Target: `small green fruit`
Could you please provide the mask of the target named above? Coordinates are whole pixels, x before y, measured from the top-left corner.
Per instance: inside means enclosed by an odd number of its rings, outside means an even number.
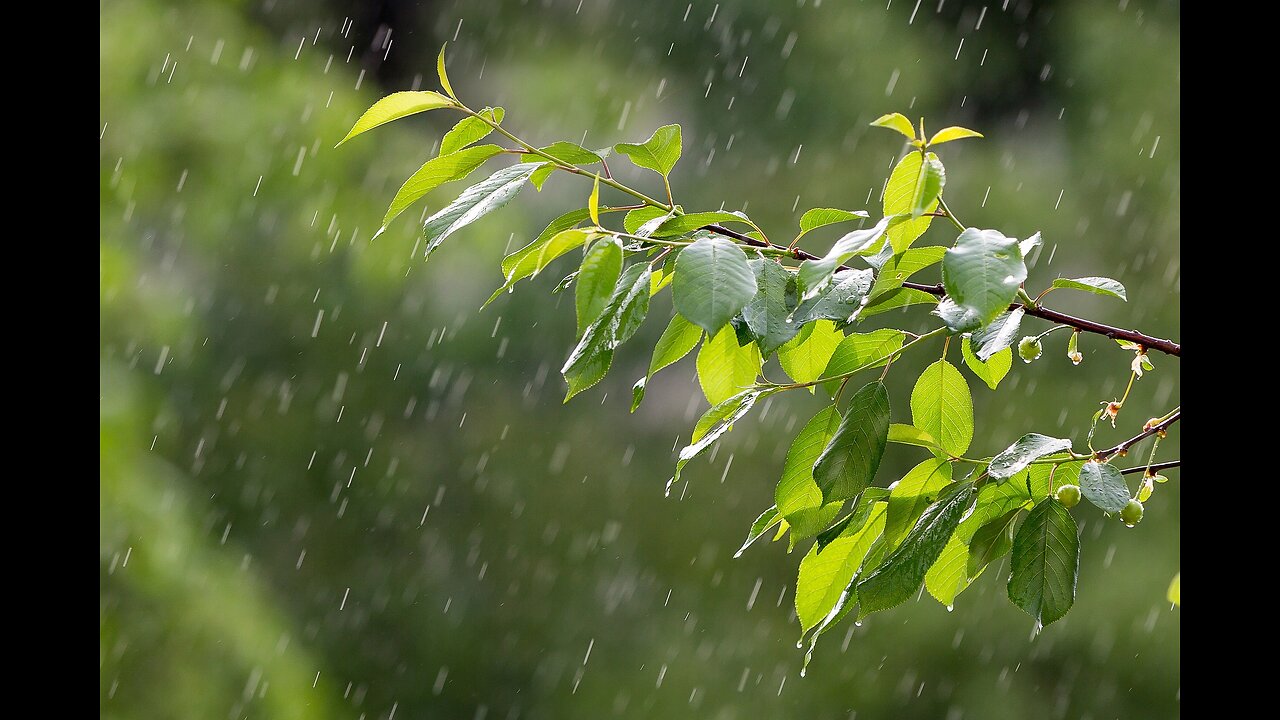
[[[1042,353],[1042,345],[1036,337],[1028,336],[1021,339],[1018,345],[1018,353],[1024,362],[1029,363],[1037,359]]]
[[[1067,484],[1059,487],[1056,493],[1056,499],[1060,502],[1067,508],[1071,508],[1075,506],[1080,502],[1081,496],[1081,491],[1078,485],[1071,484]]]
[[[1121,520],[1129,527],[1132,527],[1142,520],[1144,509],[1143,504],[1139,501],[1135,499],[1131,499],[1121,511],[1120,516]]]

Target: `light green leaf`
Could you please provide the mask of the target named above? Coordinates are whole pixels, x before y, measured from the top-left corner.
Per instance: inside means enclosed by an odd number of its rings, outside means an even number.
[[[781,477],[775,489],[775,505],[790,525],[791,546],[822,531],[834,518],[844,503],[840,501],[824,504],[821,492],[813,478],[813,466],[838,428],[841,417],[835,405],[829,405],[810,419],[792,442],[785,459]]]
[[[640,144],[622,143],[613,146],[617,152],[627,155],[635,165],[657,172],[664,176],[668,176],[681,155],[681,129],[677,123],[658,128],[648,140]]]
[[[834,609],[841,595],[848,586],[884,525],[885,519],[884,503],[873,503],[865,522],[856,526],[852,523],[819,553],[816,544],[800,562],[796,589],[795,604],[803,635],[816,626]]]
[[[588,165],[601,162],[601,157],[596,153],[586,149],[575,143],[564,141],[560,141],[538,149],[543,153],[552,157],[566,165]],[[543,160],[543,156],[531,153],[521,155],[523,162],[535,162]]]
[[[792,339],[800,331],[800,326],[789,318],[797,300],[795,277],[779,264],[771,260],[758,259],[749,261],[757,280],[757,293],[742,310],[743,317],[750,331],[756,338],[763,357],[767,358],[782,345]]]
[[[442,139],[438,155],[443,156],[454,153],[486,137],[493,132],[493,127],[478,117],[468,116],[457,123]],[[505,112],[502,107],[486,108],[480,111],[479,115],[486,118],[496,124],[500,124],[504,117]]]
[[[540,193],[547,179],[556,171],[556,167],[553,163],[545,162],[540,164],[530,177],[530,181]],[[530,162],[538,162],[535,160],[530,160]],[[525,158],[530,156],[521,156]]]
[[[654,350],[648,372],[650,378],[660,370],[681,359],[696,347],[702,335],[702,330],[688,321],[682,316],[675,314],[658,340]]]
[[[692,459],[701,453],[732,428],[733,424],[747,413],[760,397],[767,396],[772,391],[752,389],[737,394],[714,406],[704,413],[695,426],[690,444],[680,451],[672,483],[678,482],[684,466]]]
[[[937,440],[943,449],[953,456],[962,456],[972,441],[974,426],[972,398],[966,382],[959,370],[945,360],[938,360],[925,369],[912,390],[910,402],[914,426],[924,431]]]
[[[953,607],[955,597],[969,586],[971,581],[966,572],[969,548],[953,535],[926,574],[924,582],[927,590],[938,602],[949,609]]]
[[[596,226],[600,226],[599,213],[599,176],[596,175],[592,191],[589,196],[588,201],[588,209],[591,220]]]
[[[698,379],[704,394],[710,404],[714,406],[728,398],[740,393],[756,381],[762,361],[759,350],[754,342],[740,347],[733,327],[727,325],[704,343],[698,354],[696,362]]]
[[[646,224],[658,218],[671,216],[669,212],[665,210],[648,206],[635,209],[628,212],[623,221],[624,230],[629,234],[637,234],[639,229]]]
[[[818,228],[837,223],[868,218],[869,214],[865,211],[849,211],[832,208],[814,208],[805,212],[802,216],[800,222],[801,235]]]
[[[486,302],[485,307],[515,285],[520,279],[535,276],[550,263],[569,251],[579,247],[600,235],[591,230],[577,229],[569,229],[546,238],[540,237],[528,245],[507,256],[502,263],[506,276],[504,284],[494,292]],[[611,282],[604,291],[606,299],[613,286]]]
[[[948,459],[928,458],[914,467],[902,478],[890,487],[885,529],[877,557],[884,557],[897,548],[902,540],[916,524],[924,512],[937,498],[940,492],[950,484],[952,479],[952,468]]]
[[[980,138],[984,137],[981,133],[959,126],[951,126],[936,132],[928,142],[929,147],[955,140],[973,137]]]
[[[1180,571],[1174,577],[1169,586],[1166,596],[1169,602],[1176,606],[1180,606]]]
[[[609,300],[597,318],[588,326],[561,370],[569,385],[569,392],[565,401],[599,381],[607,371],[615,348],[633,335],[647,313],[649,298],[649,269],[647,263],[639,262],[626,269],[619,279]]]
[[[464,178],[489,159],[498,154],[502,149],[495,145],[484,145],[464,149],[448,155],[444,155],[429,160],[404,183],[397,192],[383,219],[381,228],[375,233],[375,238],[382,233],[394,218],[410,205],[435,188],[447,182]]]
[[[445,62],[445,50],[448,43],[442,44],[437,63],[438,76],[442,87],[449,97],[456,99],[456,95],[453,90],[446,71]]]
[[[1117,513],[1123,509],[1130,499],[1129,490],[1119,470],[1109,463],[1086,462],[1081,470],[1079,483],[1082,495],[1093,504],[1106,512]]]
[[[1079,564],[1080,546],[1076,524],[1067,509],[1055,499],[1050,498],[1036,505],[1018,529],[1013,540],[1010,578],[1008,584],[1008,595],[1011,601],[1034,618],[1038,629],[1059,619],[1070,609],[1074,601]]]
[[[1071,440],[1050,437],[1035,433],[1027,433],[1010,446],[995,456],[988,467],[988,474],[1000,483],[1027,467],[1033,461],[1052,454],[1071,450]]]
[[[468,188],[450,204],[427,219],[423,228],[427,244],[425,254],[428,258],[448,236],[493,211],[502,207],[514,197],[537,168],[537,163],[521,163],[499,170],[488,178]]]
[[[901,349],[906,337],[902,331],[888,328],[883,328],[867,333],[852,333],[845,337],[835,350],[825,370],[822,374],[822,378],[832,378],[869,368],[878,367],[884,364],[889,356]]]
[[[872,285],[873,273],[869,270],[842,270],[835,274],[831,283],[817,295],[803,302],[794,310],[792,321],[799,326],[821,319],[833,320],[842,323],[849,323],[859,314],[864,300]]]
[[[1023,473],[1013,480],[999,485],[990,483],[983,485],[978,494],[974,509],[959,525],[956,534],[965,544],[971,544],[979,530],[1011,512],[1031,506],[1033,499],[1026,489],[1029,481],[1032,485],[1032,490],[1042,497],[1047,493],[1047,482],[1030,481],[1027,473]],[[1047,481],[1047,470],[1044,477]]]
[[[961,233],[954,246],[945,252],[942,269],[943,284],[951,301],[963,311],[960,319],[943,317],[955,331],[978,329],[991,322],[1012,303],[1021,284],[1027,278],[1027,271],[1016,240],[1005,236],[996,230],[981,230],[970,228]]]
[[[959,484],[929,507],[895,551],[869,575],[857,584],[860,618],[880,610],[891,608],[913,597],[923,582],[928,571],[943,551],[972,500],[974,488],[968,482]]]
[[[817,260],[806,260],[801,263],[798,275],[800,287],[803,291],[803,299],[808,300],[823,291],[834,273],[842,264],[859,252],[870,247],[883,236],[892,218],[886,217],[871,228],[850,232],[836,241],[825,256]]]
[[[883,383],[873,382],[862,387],[850,399],[847,413],[836,432],[814,465],[814,479],[821,490],[825,503],[855,497],[871,484],[885,449],[889,425],[890,411],[888,392]]]
[[[910,445],[927,448],[936,453],[946,453],[934,437],[927,433],[911,425],[896,423],[891,423],[887,440],[892,443]]]
[[[708,225],[728,222],[749,223],[744,214],[724,211],[710,211],[671,216],[660,224],[652,231],[651,236],[657,238],[671,237],[683,235]]]
[[[929,207],[937,207],[941,193],[945,185],[945,168],[936,154],[930,152],[925,155],[913,195],[911,210],[912,218],[919,218],[924,212],[932,212]]]
[[[592,244],[583,258],[575,285],[575,306],[577,318],[577,331],[580,336],[591,323],[600,315],[610,298],[620,276],[623,262],[623,254],[620,242],[613,238],[604,238]]]
[[[922,153],[913,151],[904,156],[895,167],[886,185],[883,202],[883,212],[886,217],[912,213],[915,205],[916,192],[924,165]],[[888,242],[895,252],[902,252],[927,230],[933,219],[931,215],[920,215],[896,225],[888,231]],[[934,202],[924,207],[922,211],[929,213],[937,211],[936,197]]]
[[[778,349],[778,360],[784,371],[794,382],[805,383],[818,379],[828,364],[833,353],[844,338],[843,334],[837,329],[835,323],[827,320],[820,320],[807,325],[793,338]]]
[[[898,253],[892,253],[892,248],[887,246],[891,253],[881,265],[870,294],[871,300],[875,301],[901,287],[903,283],[914,274],[941,261],[947,248],[932,246],[908,249]]]
[[[734,558],[738,558],[760,537],[773,527],[779,524],[784,519],[775,505],[764,511],[753,523],[746,539],[742,545],[734,555]]]
[[[936,304],[938,301],[937,297],[927,292],[910,288],[897,288],[868,303],[859,314],[860,318],[864,320],[877,314],[918,304]]]
[[[1068,288],[1080,290],[1106,296],[1115,297],[1127,302],[1127,296],[1125,288],[1120,282],[1107,277],[1084,277],[1075,279],[1057,278],[1052,283],[1053,288]]]
[[[445,107],[455,107],[456,103],[447,97],[433,91],[410,91],[408,92],[397,92],[380,99],[363,114],[348,133],[335,147],[339,146],[356,136],[381,125],[413,114]]]
[[[1012,350],[1007,347],[993,354],[988,361],[984,362],[978,359],[972,350],[970,340],[967,336],[962,342],[962,353],[965,363],[976,376],[987,384],[990,389],[995,390],[1012,367]]]
[[[683,249],[677,257],[673,293],[676,310],[687,319],[713,335],[726,325],[732,317],[742,310],[756,293],[757,286],[755,277],[742,250],[737,245],[722,238],[704,238]]]
[[[905,136],[908,140],[912,140],[916,139],[915,130],[910,120],[900,113],[893,113],[883,115],[871,123],[872,126],[883,127],[894,130]]]

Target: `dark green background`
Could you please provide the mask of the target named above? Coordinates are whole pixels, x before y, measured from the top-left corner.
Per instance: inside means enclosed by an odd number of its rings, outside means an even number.
[[[641,411],[628,415],[629,390],[664,322],[651,317],[600,386],[565,406],[558,369],[573,342],[572,302],[548,292],[571,267],[566,261],[480,313],[504,250],[526,243],[553,216],[584,203],[589,185],[563,176],[451,238],[427,265],[415,252],[417,218],[449,201],[460,184],[435,192],[375,241],[369,240],[399,183],[427,157],[455,117],[440,112],[409,119],[332,149],[361,111],[387,90],[434,87],[434,53],[449,39],[451,79],[466,102],[506,106],[508,126],[537,143],[569,138],[593,147],[643,139],[661,123],[684,125],[684,155],[672,183],[686,209],[743,209],[781,238],[809,206],[878,209],[878,191],[902,144],[867,122],[887,111],[980,129],[988,138],[943,145],[949,203],[967,223],[1021,237],[1041,229],[1046,242],[1027,285],[1037,291],[1058,275],[1110,275],[1128,285],[1130,304],[1064,291],[1051,296],[1054,307],[1176,338],[1179,334],[1179,28],[1176,2],[969,3],[899,0],[356,3],[111,1],[100,5],[101,415],[100,689],[103,718],[880,718],[1171,717],[1179,714],[1179,613],[1164,598],[1179,563],[1179,474],[1157,490],[1136,530],[1082,505],[1083,551],[1078,603],[1068,617],[1032,638],[1032,620],[1004,599],[1003,568],[987,572],[948,612],[928,597],[828,635],[803,679],[791,593],[799,556],[767,543],[731,559],[751,520],[769,504],[788,441],[821,401],[794,392],[765,404],[685,475],[687,486],[664,498],[676,448],[704,407],[689,359],[655,378]],[[971,380],[978,422],[974,453],[996,452],[1028,429],[1082,439],[1092,412],[1124,391],[1129,355],[1098,336],[1083,338],[1080,368],[1065,359],[1066,333],[1054,333],[1040,362],[1016,366],[998,394]],[[1178,361],[1153,354],[1155,366],[1101,442],[1112,444],[1179,402]],[[894,364],[894,420],[904,421],[912,377],[940,348]],[[879,472],[885,485],[921,458],[908,448],[892,447]],[[929,327],[922,310],[868,321]],[[921,242],[947,245],[955,234],[938,222]],[[653,178],[619,172],[655,194]],[[1160,458],[1178,457],[1178,428]],[[834,232],[805,239],[822,251]],[[670,312],[666,294],[650,314]]]

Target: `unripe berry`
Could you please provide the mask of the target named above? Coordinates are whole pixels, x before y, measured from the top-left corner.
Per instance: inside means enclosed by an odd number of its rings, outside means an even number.
[[[1120,512],[1120,518],[1127,526],[1132,527],[1142,520],[1144,509],[1142,503],[1135,499],[1131,499]]]
[[[1079,486],[1072,484],[1066,484],[1059,487],[1056,493],[1056,499],[1060,502],[1067,508],[1072,508],[1080,502],[1081,496],[1081,492]]]
[[[1029,363],[1037,359],[1042,354],[1042,346],[1038,338],[1032,336],[1028,336],[1021,339],[1018,345],[1018,353],[1024,362]]]

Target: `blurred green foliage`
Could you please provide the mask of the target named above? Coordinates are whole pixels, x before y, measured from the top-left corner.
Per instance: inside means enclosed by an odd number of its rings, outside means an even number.
[[[628,416],[628,388],[649,358],[623,349],[607,381],[564,408],[557,369],[573,342],[572,302],[548,293],[560,276],[548,271],[520,296],[475,311],[501,279],[496,261],[591,189],[562,177],[454,237],[424,265],[413,219],[448,200],[446,187],[370,243],[394,188],[427,157],[451,118],[418,118],[331,149],[375,97],[381,48],[356,47],[341,8],[321,4],[116,1],[100,7],[101,710],[104,718],[275,717],[949,717],[1168,717],[1178,714],[1180,620],[1163,595],[1179,564],[1179,480],[1158,487],[1138,528],[1087,518],[1077,608],[1034,640],[1029,619],[1004,600],[1003,573],[986,573],[948,613],[926,598],[825,642],[803,680],[789,589],[800,557],[768,544],[730,560],[752,519],[768,505],[787,442],[819,402],[790,397],[770,403],[687,474],[684,494],[662,497],[676,441],[702,409],[688,359],[653,380],[643,409]],[[451,79],[466,101],[506,106],[510,125],[531,138],[636,142],[667,121],[685,124],[685,158],[671,180],[686,209],[747,208],[765,227],[792,228],[806,207],[876,208],[880,182],[901,147],[865,123],[890,110],[980,129],[988,139],[946,146],[949,203],[968,224],[1046,237],[1028,286],[1041,289],[1057,274],[1115,276],[1129,287],[1129,305],[1084,294],[1054,293],[1054,306],[1164,336],[1179,336],[1179,14],[1175,3],[947,3],[941,13],[909,3],[582,2],[410,4],[392,34],[384,89],[428,86],[439,42],[451,39]],[[1097,404],[1123,393],[1129,357],[1100,338],[1082,338],[1083,366],[1072,367],[1058,332],[1035,365],[1016,363],[999,402],[974,382],[978,452],[993,453],[1028,429],[1081,435]],[[1160,356],[1103,442],[1121,438],[1178,401],[1178,362]],[[900,447],[885,457],[880,482],[898,477],[919,459]],[[935,245],[953,240],[939,222],[925,238]],[[1178,457],[1178,430],[1162,446],[1161,458]],[[905,376],[930,362],[920,357],[894,369]],[[822,250],[830,237],[815,232],[804,244]],[[651,344],[662,328],[651,322],[640,331]]]

